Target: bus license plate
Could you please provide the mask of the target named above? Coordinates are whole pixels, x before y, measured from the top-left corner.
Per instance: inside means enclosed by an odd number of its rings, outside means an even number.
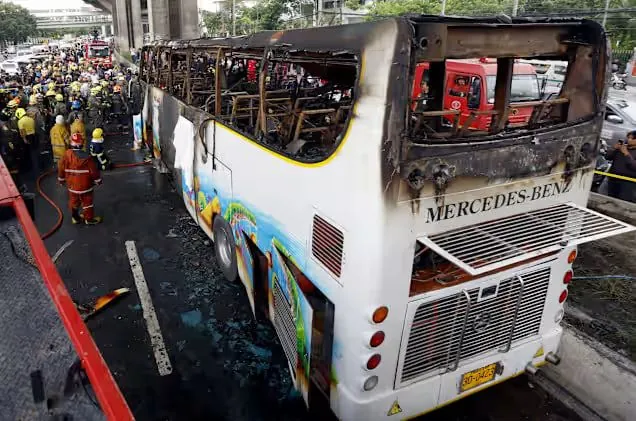
[[[494,363],[466,373],[462,375],[460,386],[460,392],[464,392],[471,389],[491,381],[495,378],[498,363]]]

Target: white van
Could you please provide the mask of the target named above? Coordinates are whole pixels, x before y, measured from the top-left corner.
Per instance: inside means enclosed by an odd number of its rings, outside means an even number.
[[[544,96],[552,94],[559,94],[567,71],[568,62],[564,61],[532,60],[518,60],[521,62],[530,64],[534,67],[538,77],[539,78],[540,88]]]

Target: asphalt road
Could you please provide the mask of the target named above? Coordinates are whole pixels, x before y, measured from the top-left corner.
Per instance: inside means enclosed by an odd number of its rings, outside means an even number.
[[[67,207],[65,188],[56,185],[54,176],[44,180],[44,190],[63,206],[66,218],[60,230],[45,243],[52,255],[67,240],[74,240],[57,261],[59,271],[75,301],[85,303],[116,288],[131,287],[131,293],[89,321],[88,326],[138,421],[173,420],[299,420],[308,418],[302,400],[292,389],[283,352],[271,326],[254,322],[242,285],[226,283],[216,265],[212,247],[206,236],[192,221],[166,175],[159,174],[150,167],[133,167],[103,174],[104,184],[96,190],[95,202],[96,214],[104,216],[104,222],[96,226],[71,225]],[[574,415],[537,388],[530,388],[527,377],[523,376],[474,395],[424,417],[420,421],[443,421],[579,420]],[[135,242],[173,369],[171,375],[159,376],[125,248],[125,241]],[[130,153],[127,138],[107,138],[107,149],[114,149],[115,161],[141,160],[141,156]],[[37,225],[42,233],[55,223],[55,215],[43,200],[38,199],[36,205]]]

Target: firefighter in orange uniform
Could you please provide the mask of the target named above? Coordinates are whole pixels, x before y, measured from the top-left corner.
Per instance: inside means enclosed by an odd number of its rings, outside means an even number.
[[[69,204],[72,215],[72,223],[77,224],[83,222],[88,225],[94,225],[101,222],[102,218],[94,215],[93,200],[93,190],[95,186],[101,183],[101,179],[100,172],[90,154],[82,150],[84,141],[79,133],[75,133],[71,136],[70,143],[71,149],[67,150],[58,164],[58,181],[61,183],[66,183],[69,194]]]

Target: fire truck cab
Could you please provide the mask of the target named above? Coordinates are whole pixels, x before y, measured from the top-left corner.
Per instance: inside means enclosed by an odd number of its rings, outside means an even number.
[[[472,113],[476,114],[469,126],[470,129],[487,130],[493,118],[485,112],[492,110],[494,103],[497,68],[496,60],[483,58],[464,60],[446,60],[446,76],[444,94],[444,109],[453,110],[460,110],[459,123],[462,127]],[[517,62],[514,66],[511,90],[511,102],[529,102],[541,100],[539,81],[534,67],[530,64]],[[412,96],[414,100],[412,106],[414,110],[426,110],[426,102],[428,98],[429,62],[420,62],[416,68]],[[509,126],[522,126],[527,124],[533,111],[533,105],[529,103],[529,107],[515,107],[509,116],[508,121]]]
[[[109,68],[112,67],[112,59],[110,47],[108,43],[104,41],[98,40],[92,40],[94,41],[87,42],[84,46],[84,56],[87,61],[92,65],[100,65],[103,67]]]

